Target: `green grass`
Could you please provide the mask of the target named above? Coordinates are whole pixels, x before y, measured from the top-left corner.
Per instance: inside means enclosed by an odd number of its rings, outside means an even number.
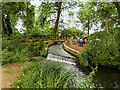
[[[76,75],[74,74],[70,74],[74,72],[73,71],[65,70],[59,63],[51,62],[41,61],[39,62],[32,62],[28,65],[25,67],[24,68],[21,72],[22,78],[19,78],[15,83],[14,81],[14,85],[15,87],[26,88],[60,88],[71,87],[73,85],[73,81],[72,81],[71,77],[73,77]]]
[[[8,71],[4,71],[5,74],[12,74],[14,72]]]
[[[76,77],[76,72],[74,71],[69,70],[65,70],[61,65],[60,63],[48,61],[41,60],[40,62],[31,62],[23,68],[24,69],[20,72],[21,74],[18,80],[17,80],[12,84],[16,87],[23,88],[76,88],[77,86],[76,87],[77,82],[72,78]],[[91,84],[92,80],[91,82],[92,79],[89,77],[90,78],[86,78],[85,81],[81,82],[80,83],[80,87],[88,88],[91,86],[91,87],[95,86]],[[89,87],[87,86],[88,85],[89,85]],[[89,83],[88,81],[89,79]],[[86,84],[87,83],[87,85]]]

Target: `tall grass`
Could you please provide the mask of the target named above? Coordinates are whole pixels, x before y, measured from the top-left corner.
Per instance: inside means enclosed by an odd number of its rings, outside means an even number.
[[[21,88],[64,88],[73,86],[73,82],[74,83],[72,79],[70,78],[75,76],[74,72],[69,70],[65,70],[59,63],[51,62],[42,61],[40,62],[33,62],[26,66],[26,68],[25,66],[21,72],[21,76],[15,83],[14,81],[14,86]]]
[[[76,77],[76,73],[73,71],[69,70],[65,70],[65,68],[63,68],[60,64],[56,62],[46,61],[42,61],[38,62],[32,62],[28,64],[28,65],[24,67],[22,71],[20,73],[19,79],[14,82],[13,84],[15,87],[24,88],[78,88],[77,84],[78,84],[76,80],[72,79],[75,77]],[[79,86],[82,87],[86,88],[87,87],[86,84],[89,85],[91,84],[87,84],[87,80],[89,79],[86,79],[85,81],[80,83]],[[88,82],[90,83],[92,82]]]

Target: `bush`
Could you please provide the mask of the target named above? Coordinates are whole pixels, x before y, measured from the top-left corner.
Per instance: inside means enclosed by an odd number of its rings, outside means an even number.
[[[103,31],[101,32],[97,32],[90,36],[90,40],[92,40],[92,42],[89,42],[87,46],[88,46],[85,51],[81,54],[81,58],[84,59],[81,61],[88,61],[93,64],[100,64],[106,66],[111,66],[120,67],[119,52],[118,42],[119,42],[117,38],[116,40],[117,35],[116,31],[113,33],[108,33]],[[100,40],[97,40],[98,39]]]
[[[3,39],[2,42],[2,65],[13,62],[21,62],[30,61],[33,55],[34,56],[44,56],[44,58],[47,54],[47,53],[46,49],[45,51],[46,45],[43,41],[39,41],[39,43],[27,44],[18,44],[17,42],[11,41],[11,42],[5,39]]]
[[[46,56],[47,55],[47,51],[45,50],[46,46],[46,44],[42,41],[39,40],[39,43],[35,43],[31,44],[28,45],[29,50],[31,51],[34,56]]]
[[[31,56],[30,52],[28,48],[18,44],[14,42],[10,42],[6,40],[2,40],[2,65],[9,63],[16,62],[25,62],[30,60]]]

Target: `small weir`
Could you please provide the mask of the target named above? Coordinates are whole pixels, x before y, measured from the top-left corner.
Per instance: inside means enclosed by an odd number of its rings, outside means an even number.
[[[55,61],[68,64],[76,65],[75,61],[78,59],[71,57],[67,57],[53,54],[48,54],[47,58],[46,59],[48,60]]]
[[[59,44],[54,45],[50,47],[49,46],[48,54],[45,60],[51,61],[58,62],[67,70],[71,70],[75,72],[76,74],[75,78],[74,76],[73,79],[73,80],[77,82],[76,84],[79,88],[79,85],[87,75],[86,75],[81,71],[80,71],[78,67],[77,69],[76,62],[76,61],[79,59],[75,57],[64,50],[62,46],[62,43],[57,43]]]
[[[49,46],[48,54],[46,60],[56,61],[57,62],[69,64],[76,65],[76,63],[75,63],[78,59],[75,57],[66,52],[63,48],[61,43],[59,41],[59,43],[50,47]]]

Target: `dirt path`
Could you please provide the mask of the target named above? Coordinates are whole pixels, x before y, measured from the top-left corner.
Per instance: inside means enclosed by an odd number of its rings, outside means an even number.
[[[2,89],[2,66],[0,66],[0,90]]]
[[[15,76],[19,75],[19,70],[21,70],[25,64],[26,63],[22,63],[16,64],[17,63],[13,63],[11,64],[10,64],[2,66],[2,88],[12,88],[12,82],[16,80],[18,78]]]

